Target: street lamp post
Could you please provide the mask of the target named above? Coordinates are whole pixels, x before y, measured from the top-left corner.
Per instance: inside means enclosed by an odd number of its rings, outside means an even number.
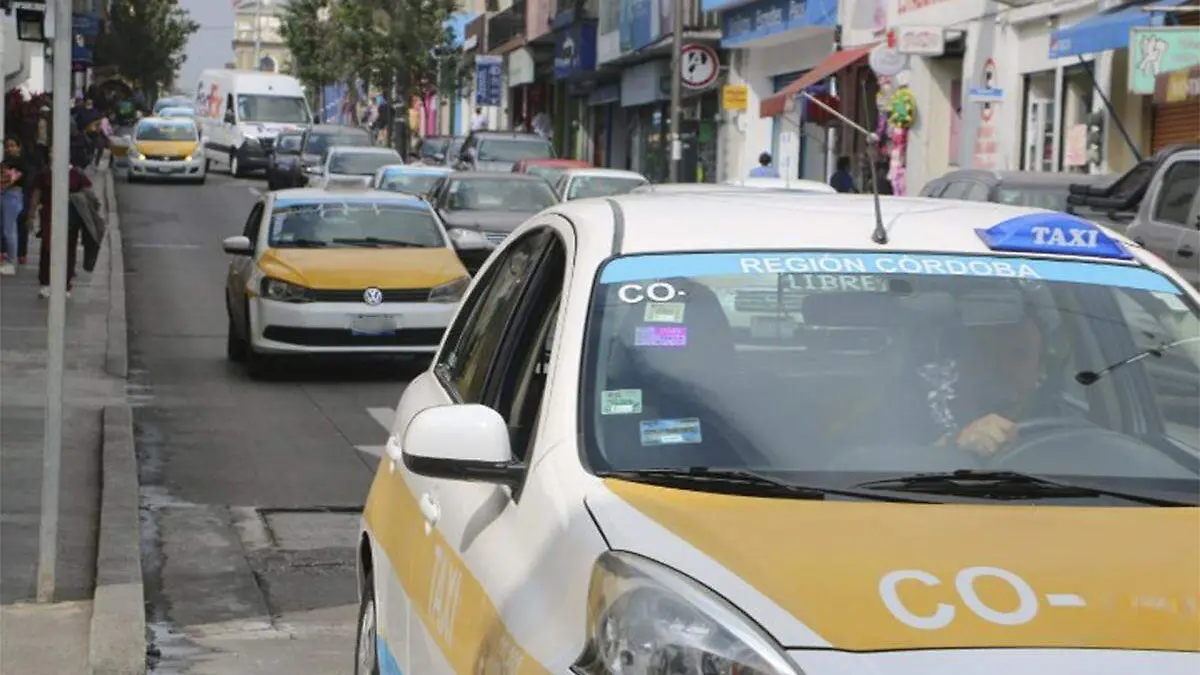
[[[670,160],[668,164],[668,180],[673,183],[678,182],[679,174],[679,165],[682,158],[682,144],[680,136],[680,119],[682,112],[682,40],[684,4],[683,0],[671,0],[673,4],[672,69],[669,133],[670,143]]]

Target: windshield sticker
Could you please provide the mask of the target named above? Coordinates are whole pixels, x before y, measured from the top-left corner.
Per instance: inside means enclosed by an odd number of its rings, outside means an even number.
[[[884,277],[854,274],[850,275],[818,274],[787,274],[787,290],[803,292],[888,292],[888,280]]]
[[[1081,283],[1179,294],[1179,290],[1169,279],[1150,269],[1121,263],[1103,263],[1009,257],[906,254],[821,253],[817,252],[769,253],[695,253],[668,255],[641,255],[616,259],[605,266],[599,282],[609,284],[672,277],[785,274],[868,274],[984,277]],[[619,292],[622,301],[632,303],[640,301],[640,295],[662,302],[671,300],[649,296],[638,283],[626,283]]]
[[[684,291],[679,291],[670,283],[658,281],[646,285],[638,284],[628,284],[621,286],[618,290],[618,299],[627,304],[636,304],[647,300],[662,303],[670,302],[685,295]]]
[[[701,426],[698,418],[646,420],[640,422],[640,438],[642,446],[655,446],[685,444],[697,444],[702,442]]]
[[[641,326],[636,328],[635,341],[635,346],[644,347],[682,347],[687,345],[687,328],[683,326]]]
[[[644,315],[644,321],[648,323],[671,323],[678,324],[683,323],[685,311],[685,305],[682,303],[670,303],[649,303],[645,306]]]
[[[604,390],[601,395],[601,415],[609,415],[641,414],[643,410],[642,401],[642,391],[638,389],[622,389],[618,390]]]

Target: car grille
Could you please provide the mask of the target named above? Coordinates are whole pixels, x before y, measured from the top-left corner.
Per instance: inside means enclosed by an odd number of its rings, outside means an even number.
[[[260,146],[264,152],[269,153],[273,149],[275,142],[275,138],[270,138],[260,137],[259,140]]]
[[[338,289],[334,290],[315,290],[311,292],[314,301],[339,303],[364,303],[364,295],[365,289]],[[382,291],[384,303],[409,302],[427,302],[432,289],[386,289]]]
[[[146,155],[146,160],[157,161],[181,161],[187,159],[188,155]]]
[[[482,233],[489,243],[493,245],[498,245],[505,241],[510,234],[506,232],[484,231]]]
[[[737,290],[735,297],[734,307],[736,311],[743,312],[773,313],[779,310],[780,306],[779,294],[772,290]],[[784,311],[793,312],[801,312],[804,296],[786,290],[782,295],[782,306]]]
[[[436,328],[402,329],[386,335],[355,335],[349,329],[267,326],[263,332],[264,339],[300,346],[321,347],[437,347],[440,343],[444,329]]]

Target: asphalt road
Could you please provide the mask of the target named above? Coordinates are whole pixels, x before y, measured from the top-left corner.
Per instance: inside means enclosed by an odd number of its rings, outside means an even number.
[[[222,292],[228,260],[220,245],[223,237],[239,234],[264,182],[211,175],[206,186],[117,184],[126,261],[132,396],[142,483],[145,563],[152,642],[152,673],[351,673],[356,599],[353,550],[359,514],[387,432],[385,426],[413,367],[402,362],[290,363],[272,381],[254,381],[224,357],[227,322]]]

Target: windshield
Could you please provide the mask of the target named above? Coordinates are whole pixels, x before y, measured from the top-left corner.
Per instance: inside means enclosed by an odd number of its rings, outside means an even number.
[[[630,256],[611,260],[602,270],[592,303],[582,386],[585,447],[590,467],[597,472],[690,467],[734,468],[808,476],[808,481],[831,485],[924,472],[994,469],[1054,476],[1084,476],[1135,491],[1167,492],[1190,503],[1197,501],[1200,442],[1200,321],[1194,304],[1169,280],[1148,269],[1104,264],[979,256],[775,252]],[[1104,372],[1105,368],[1139,353],[1144,357]]]
[[[170,107],[162,110],[159,114],[164,117],[194,117],[195,113],[194,109],[187,107]]]
[[[552,189],[543,181],[533,181],[477,178],[468,180],[453,180],[450,185],[446,209],[453,211],[533,212],[538,212],[552,205],[558,201]]]
[[[269,246],[279,248],[311,247],[398,246],[440,247],[446,244],[431,212],[424,206],[352,199],[342,202],[306,203],[286,202],[277,204],[270,221]]]
[[[430,139],[425,139],[421,142],[420,149],[420,156],[423,158],[434,158],[439,154],[444,156],[449,145],[449,138],[432,138]]]
[[[487,139],[480,142],[477,157],[479,161],[514,163],[521,160],[530,159],[554,158],[553,149],[548,142],[538,138],[531,138],[527,140],[507,139]]]
[[[402,161],[398,153],[372,152],[360,152],[336,152],[330,160],[330,173],[348,175],[374,175],[377,170],[385,166],[398,163]]]
[[[543,178],[552,184],[556,183],[566,171],[566,168],[535,164],[526,168],[525,173]]]
[[[169,121],[165,120],[151,121],[143,121],[136,126],[135,139],[139,141],[194,141],[198,139],[198,133],[197,128],[193,122],[180,119]]]
[[[1068,187],[1064,186],[1002,186],[998,188],[996,202],[1004,204],[1031,207],[1059,211],[1065,210],[1067,205]]]
[[[166,99],[160,99],[155,105],[153,111],[157,113],[167,108],[190,106],[190,102],[184,98],[168,98]]]
[[[243,123],[252,122],[306,124],[312,121],[306,102],[302,97],[273,96],[267,95],[238,95],[237,100],[238,120]]]
[[[637,187],[648,182],[640,177],[596,176],[577,176],[570,183],[568,199],[577,199],[613,196],[628,193]]]
[[[380,182],[379,188],[386,190],[411,194],[426,195],[443,176],[439,174],[427,174],[398,171],[387,173]]]
[[[311,134],[308,138],[306,154],[322,155],[328,148],[338,146],[365,147],[371,145],[371,137],[365,132],[354,132],[349,131],[341,133]]]

